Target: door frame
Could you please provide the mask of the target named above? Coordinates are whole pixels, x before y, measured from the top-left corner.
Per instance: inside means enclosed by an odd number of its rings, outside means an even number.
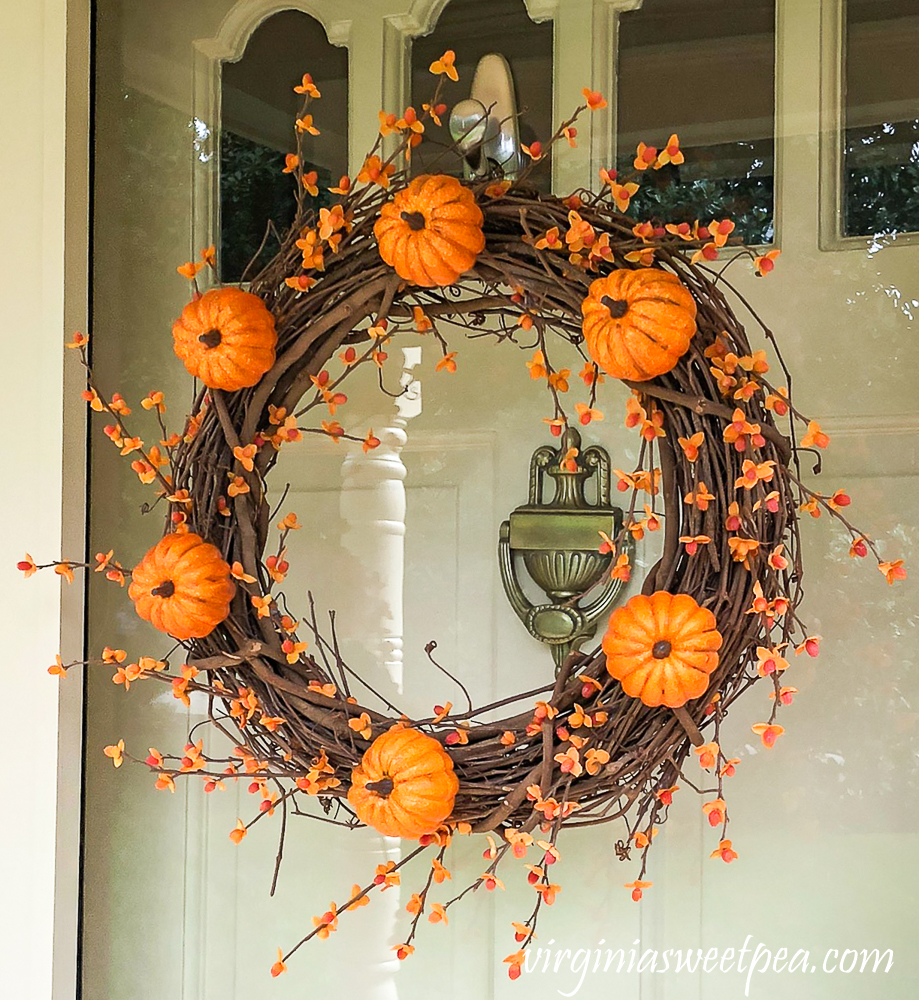
[[[0,245],[10,248],[0,279],[0,303],[10,331],[6,344],[9,379],[0,398],[7,435],[5,473],[11,489],[0,569],[0,596],[15,629],[7,629],[5,650],[10,668],[5,677],[7,743],[20,758],[19,782],[9,785],[10,818],[0,826],[0,882],[10,903],[0,914],[0,964],[9,993],[27,1000],[73,1000],[78,993],[83,724],[83,671],[76,668],[61,682],[44,672],[59,651],[66,661],[83,659],[84,581],[65,586],[57,575],[44,573],[26,582],[14,567],[26,548],[42,559],[83,558],[86,541],[86,408],[79,396],[83,386],[78,360],[62,348],[66,332],[88,329],[90,235],[91,0],[36,0],[4,6],[0,36],[4,186],[0,190]]]
[[[0,208],[0,245],[14,248],[0,276],[0,303],[11,331],[6,357],[11,377],[0,398],[7,430],[5,474],[16,490],[9,503],[8,524],[0,567],[0,598],[15,628],[6,634],[9,669],[3,685],[13,711],[7,714],[7,743],[21,755],[20,781],[8,791],[14,819],[0,825],[0,881],[13,904],[0,912],[0,963],[11,994],[27,1000],[75,1000],[79,995],[80,881],[83,735],[83,670],[75,667],[60,683],[43,670],[59,651],[66,661],[84,659],[84,582],[62,587],[54,574],[41,574],[26,582],[13,567],[25,548],[44,560],[63,554],[80,559],[86,548],[87,424],[78,359],[61,347],[66,333],[90,329],[92,0],[34,0],[4,7],[0,35],[0,124],[5,141]],[[787,249],[811,245],[814,208],[809,186],[782,185],[784,160],[794,152],[776,134],[776,226]],[[840,0],[810,5],[793,19],[786,0],[778,0],[776,92],[783,95],[783,76],[799,53],[782,47],[793,27],[831,16]],[[586,8],[611,16],[636,0],[596,0]],[[883,423],[908,433],[915,417]],[[831,134],[825,110],[830,90],[824,89],[824,152]],[[818,203],[824,211],[836,211],[836,202],[823,196]],[[783,207],[798,224],[785,228]],[[865,432],[865,418],[858,417],[859,431]],[[614,96],[613,86],[599,88]]]

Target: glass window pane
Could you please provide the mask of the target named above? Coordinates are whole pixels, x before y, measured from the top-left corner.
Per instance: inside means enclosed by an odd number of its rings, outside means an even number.
[[[322,99],[313,112],[322,134],[320,141],[304,138],[305,168],[318,173],[317,207],[332,203],[327,189],[347,171],[348,73],[348,50],[330,44],[320,23],[305,13],[292,10],[279,13],[264,21],[252,35],[241,60],[224,64],[221,81],[220,183],[221,277],[223,281],[238,281],[264,241],[269,221],[282,233],[292,222],[295,206],[294,185],[290,175],[281,173],[285,154],[295,150],[293,123],[303,98],[292,90],[306,71],[321,83]],[[277,241],[269,236],[261,259],[267,260],[277,247]]]
[[[483,56],[496,52],[504,56],[510,65],[518,109],[520,142],[529,145],[535,140],[546,141],[554,132],[552,102],[553,50],[553,26],[551,21],[536,24],[530,19],[523,0],[453,0],[445,8],[432,32],[414,41],[412,52],[412,104],[418,109],[431,98],[436,81],[427,68],[447,49],[455,50],[459,82],[446,81],[442,91],[442,100],[450,107],[469,96],[476,65]],[[416,153],[416,168],[420,173],[429,168],[438,156],[437,170],[462,176],[462,163],[454,153],[442,157],[444,145],[452,145],[445,118],[442,127],[428,125],[426,134],[431,141],[422,145]],[[544,190],[548,190],[552,181],[549,157],[537,165],[530,178]]]
[[[768,680],[731,712],[717,737],[726,754],[744,758],[726,793],[740,866],[707,859],[719,840],[690,788],[677,795],[649,857],[650,891],[638,906],[623,887],[642,870],[640,851],[621,863],[612,847],[633,825],[563,833],[559,903],[539,912],[540,986],[533,997],[739,997],[740,974],[685,986],[686,976],[594,969],[592,948],[652,951],[741,946],[745,939],[809,950],[815,974],[777,978],[786,1000],[871,997],[869,980],[824,979],[819,962],[830,949],[892,949],[896,959],[877,995],[894,1000],[915,996],[919,972],[912,919],[919,896],[919,756],[916,594],[848,555],[849,539],[824,519],[804,526],[808,622],[825,637],[820,658],[790,657],[789,681],[798,688],[783,744],[767,755],[749,727],[770,712]],[[312,928],[311,917],[383,863],[405,859],[412,846],[308,821],[291,812],[276,895],[269,896],[284,810],[257,822],[239,847],[227,835],[258,812],[245,780],[206,796],[200,775],[174,794],[156,790],[145,766],[114,768],[101,749],[123,737],[130,755],[179,752],[207,708],[204,694],[185,707],[166,683],[112,684],[113,671],[96,664],[63,684],[86,684],[81,989],[87,1000],[253,1000],[298,1000],[322,994],[394,1000],[455,1000],[517,997],[501,959],[514,949],[509,921],[533,913],[535,892],[513,858],[498,869],[507,891],[468,893],[442,929],[422,918],[415,955],[400,963],[391,948],[410,934],[409,897],[424,886],[430,855],[406,865],[402,882],[341,919],[339,931],[296,952],[287,974],[267,984],[278,945],[291,946]],[[382,445],[364,454],[358,441],[333,443],[314,433],[282,449],[268,494],[306,526],[290,537],[291,574],[283,587],[294,613],[335,609],[344,657],[369,683],[416,719],[449,700],[463,713],[463,691],[424,654],[433,638],[435,661],[465,685],[478,705],[551,682],[554,665],[508,604],[495,560],[499,526],[527,496],[529,456],[551,437],[543,421],[552,411],[523,363],[530,353],[444,327],[459,370],[437,372],[441,349],[434,337],[394,332],[383,385],[393,393],[412,378],[414,389],[396,399],[381,394],[374,365],[356,370],[338,419],[361,437],[372,426]],[[139,401],[153,389],[166,393],[168,430],[180,432],[194,386],[175,354],[170,329],[192,292],[175,267],[213,239],[201,202],[215,189],[219,156],[208,157],[221,76],[206,53],[239,52],[271,0],[95,0],[92,265],[93,367],[102,392],[120,392],[134,409],[127,426],[153,444],[162,432]],[[852,492],[854,517],[882,546],[883,558],[916,563],[919,515],[916,301],[919,240],[876,252],[868,240],[845,252],[820,249],[814,198],[819,165],[820,7],[844,7],[843,0],[782,0],[777,48],[803,55],[779,79],[786,209],[795,222],[774,274],[761,281],[743,260],[725,276],[758,312],[782,344],[802,411],[820,419],[833,441],[824,456],[826,483],[803,470],[809,488]],[[683,194],[743,173],[698,174],[701,154],[769,136],[770,89],[734,94],[744,72],[769,60],[769,16],[745,33],[759,3],[645,2],[635,17],[667,12],[626,49],[622,113],[631,139],[661,142],[675,127],[687,143]],[[114,551],[124,565],[135,565],[163,530],[163,506],[103,433],[109,417],[92,413],[88,553]],[[327,25],[350,18],[361,65],[352,65],[372,132],[383,86],[402,66],[383,49],[388,15],[455,4],[398,0],[300,0]],[[180,654],[136,615],[124,590],[97,574],[87,592],[87,649],[95,657],[105,645],[182,663]],[[559,120],[587,81],[591,0],[559,2]],[[642,438],[621,419],[627,389],[607,378],[596,399],[607,420],[582,426],[583,446],[601,444],[623,471],[639,467]],[[313,111],[323,134],[306,148],[318,158],[342,116],[328,68],[300,47],[275,92],[284,101],[302,71],[312,72],[324,95]],[[479,0],[475,28],[444,37],[416,60],[428,94],[427,60],[449,46],[460,55],[489,31],[491,51],[518,46],[494,15],[503,3]],[[444,859],[454,877],[430,898],[449,901],[483,871],[484,837],[454,837]],[[291,138],[287,104],[276,144],[261,117],[235,114],[226,94],[227,128],[270,149],[275,181]],[[631,589],[641,589],[665,532],[639,540]],[[556,359],[572,369],[568,407],[591,396],[577,377],[572,347]],[[874,57],[911,73],[916,45]],[[544,64],[541,138],[549,131],[549,49]],[[778,865],[768,850],[791,830],[800,836]],[[777,932],[774,908],[750,902],[792,898]],[[266,43],[260,65],[270,74],[280,48]],[[194,730],[210,751],[224,742],[203,726]],[[582,990],[577,965],[582,948],[592,951]],[[468,95],[473,55],[454,94]],[[770,346],[771,380],[785,381]],[[517,75],[520,104],[535,104]],[[344,371],[336,348],[327,370]],[[853,936],[852,911],[867,915]],[[335,177],[341,166],[314,158]]]
[[[919,0],[847,0],[845,54],[844,235],[888,234],[919,230],[919,33]]]
[[[775,0],[647,0],[640,9],[621,14],[619,42],[618,142],[619,172],[630,173],[638,141],[661,147],[673,131],[680,135],[687,161],[679,167],[665,167],[659,172],[657,185],[645,182],[633,202],[633,213],[643,219],[655,217],[667,223],[730,217],[746,243],[759,244],[773,241]]]

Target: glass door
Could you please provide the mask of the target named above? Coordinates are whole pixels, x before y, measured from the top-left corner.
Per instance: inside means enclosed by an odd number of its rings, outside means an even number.
[[[853,242],[851,220],[827,243],[825,220],[842,210],[863,220],[884,170],[859,180],[865,154],[850,147],[891,120],[906,135],[906,110],[844,106],[840,81],[888,39],[917,31],[919,11],[898,3],[873,22],[859,4],[806,4],[587,0],[312,0],[203,0],[197,4],[97,0],[93,265],[94,365],[99,383],[136,407],[149,391],[163,391],[173,427],[192,403],[190,381],[173,354],[170,331],[189,294],[176,267],[214,243],[223,281],[241,280],[249,257],[277,245],[267,222],[289,220],[292,89],[308,71],[323,92],[313,111],[321,134],[309,147],[319,205],[343,172],[356,176],[387,112],[420,102],[431,53],[454,47],[461,73],[448,99],[466,99],[478,58],[493,52],[507,59],[528,145],[564,117],[585,86],[603,90],[610,104],[585,123],[575,147],[559,144],[537,181],[557,193],[599,185],[598,170],[628,158],[637,139],[683,135],[688,165],[679,184],[697,210],[741,217],[751,238],[783,251],[774,275],[758,281],[740,261],[727,274],[776,332],[793,373],[799,406],[819,415],[833,442],[823,461],[827,492],[844,485],[873,533],[909,562],[917,544],[916,276],[919,253],[911,230],[886,227]],[[817,973],[759,970],[749,980],[751,997],[776,989],[801,999],[912,996],[919,971],[908,934],[918,897],[916,598],[848,557],[848,541],[825,518],[807,527],[808,617],[824,637],[820,658],[798,657],[790,667],[797,705],[781,746],[767,753],[749,728],[768,712],[767,693],[752,692],[731,711],[720,741],[739,761],[730,799],[734,865],[709,858],[718,841],[691,794],[679,795],[653,850],[653,887],[637,905],[623,885],[637,878],[636,863],[617,860],[618,827],[573,831],[562,838],[559,900],[540,917],[537,968],[511,983],[502,960],[516,948],[512,926],[532,910],[532,889],[516,868],[502,892],[475,892],[450,911],[450,926],[424,924],[410,959],[397,960],[417,873],[342,919],[338,932],[304,947],[275,981],[268,974],[277,951],[298,941],[329,905],[411,850],[411,843],[289,816],[279,862],[280,810],[235,846],[228,834],[258,807],[242,781],[205,794],[202,782],[157,790],[143,766],[114,770],[100,749],[122,738],[135,756],[178,747],[206,716],[205,701],[176,699],[170,687],[145,680],[126,691],[103,670],[90,671],[87,716],[83,996],[153,1000],[336,995],[411,1000],[436,993],[449,998],[566,995],[719,1000],[742,995],[747,973],[628,967],[629,951],[764,948],[809,951]],[[430,715],[436,704],[490,703],[552,679],[552,654],[528,634],[506,599],[495,552],[501,523],[526,499],[530,456],[548,442],[546,395],[534,391],[527,367],[533,345],[469,337],[456,345],[456,373],[437,368],[441,353],[432,339],[404,334],[387,346],[391,397],[378,392],[375,373],[356,370],[341,417],[348,427],[372,427],[381,445],[372,451],[312,434],[282,453],[271,487],[305,527],[291,536],[287,591],[301,616],[314,593],[320,618],[334,609],[343,658],[408,715]],[[92,439],[91,551],[114,549],[133,566],[162,531],[163,512],[97,426]],[[108,646],[159,658],[168,650],[115,588],[93,587],[89,605],[91,651]],[[622,423],[627,390],[608,379],[600,395],[606,420],[583,427],[584,444],[602,444],[620,469],[637,467],[637,436]],[[876,975],[823,969],[829,951],[893,949],[893,969]],[[484,837],[459,837],[445,857],[457,892],[483,869]],[[631,595],[659,555],[651,534],[636,546]],[[902,63],[880,60],[870,77],[888,79],[904,107]],[[593,968],[595,955],[622,948],[627,967]],[[857,7],[850,26],[858,44],[847,46],[846,6]],[[866,192],[858,213],[850,207],[858,183]],[[442,673],[424,651],[433,640]]]

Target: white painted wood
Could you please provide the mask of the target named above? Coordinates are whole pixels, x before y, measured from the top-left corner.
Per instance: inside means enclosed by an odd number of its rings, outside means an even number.
[[[25,582],[14,566],[28,547],[37,558],[56,558],[63,548],[80,555],[84,537],[84,408],[78,400],[80,381],[62,347],[65,329],[86,329],[88,94],[88,5],[79,0],[45,0],[27,5],[5,5],[0,13],[0,152],[0,303],[5,319],[5,346],[8,376],[0,404],[4,426],[23,428],[23,414],[31,413],[28,433],[11,432],[4,447],[5,476],[15,488],[7,492],[0,552],[0,593],[5,611],[5,736],[9,750],[19,758],[10,780],[0,833],[0,960],[4,994],[30,1000],[71,1000],[76,992],[80,817],[81,677],[77,670],[62,687],[44,671],[57,652],[76,660],[82,655],[82,585],[62,590],[59,578],[43,574]]]
[[[193,244],[208,245],[220,232],[219,152],[217,141],[220,126],[222,97],[221,74],[223,63],[239,61],[254,31],[272,15],[287,10],[301,10],[318,21],[332,44],[348,47],[351,37],[351,19],[341,17],[341,7],[335,9],[287,0],[240,0],[229,9],[212,34],[193,41],[193,122],[201,142],[201,162],[211,162],[212,170],[197,169],[193,173],[193,213],[194,223]],[[292,125],[281,112],[247,96],[245,101],[252,106],[248,114],[249,121],[259,121],[258,140],[264,142],[271,137],[287,150]],[[349,50],[349,72],[353,76],[354,54]]]
[[[643,0],[593,0],[593,31],[592,89],[600,91],[608,102],[607,108],[592,113],[590,117],[591,129],[591,148],[589,177],[585,185],[592,189],[599,183],[598,172],[601,168],[610,168],[616,165],[618,153],[618,104],[615,98],[618,82],[618,62],[619,19],[623,12],[641,9]]]

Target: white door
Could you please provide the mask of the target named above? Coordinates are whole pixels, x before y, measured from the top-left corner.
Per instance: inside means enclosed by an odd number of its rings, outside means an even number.
[[[586,85],[603,89],[611,102],[541,179],[558,193],[593,184],[598,166],[612,166],[619,133],[626,153],[647,92],[649,137],[665,139],[654,100],[669,92],[685,138],[732,168],[727,148],[767,149],[768,167],[751,165],[744,196],[784,254],[770,279],[756,282],[740,262],[729,273],[783,343],[801,408],[820,415],[833,443],[825,458],[825,493],[844,485],[885,552],[908,559],[916,549],[918,248],[912,235],[864,238],[837,179],[869,186],[879,179],[838,141],[844,124],[857,139],[870,138],[871,123],[909,121],[919,104],[901,49],[883,66],[876,57],[894,37],[918,39],[919,12],[890,7],[884,20],[852,4],[795,0],[739,5],[661,0],[529,0],[418,2],[407,0],[204,0],[195,4],[98,0],[93,296],[95,365],[100,383],[135,404],[151,389],[166,391],[168,418],[178,422],[189,401],[189,381],[172,353],[169,330],[188,293],[174,268],[200,248],[253,225],[236,214],[250,177],[284,149],[286,111],[275,84],[298,53],[325,93],[314,113],[330,137],[315,166],[330,177],[357,170],[378,129],[378,109],[399,111],[413,99],[413,69],[431,31],[476,51],[483,46],[509,56],[521,104],[530,101],[534,135],[564,115]],[[636,864],[616,861],[614,826],[562,837],[559,900],[539,918],[539,968],[512,984],[501,960],[516,948],[510,923],[530,913],[532,891],[516,870],[502,893],[477,892],[451,911],[450,927],[424,925],[411,959],[398,963],[391,948],[405,938],[406,903],[422,872],[346,916],[329,940],[309,942],[274,982],[267,973],[276,955],[312,929],[312,918],[371,878],[376,864],[404,856],[406,844],[290,817],[275,895],[270,897],[281,818],[259,823],[238,847],[227,833],[255,808],[242,783],[206,796],[198,783],[160,792],[142,767],[113,770],[100,749],[122,737],[133,754],[176,749],[202,715],[149,680],[125,692],[101,669],[88,678],[83,981],[87,1000],[205,1000],[266,994],[299,998],[327,991],[378,998],[545,996],[564,994],[713,1000],[744,995],[745,973],[628,971],[581,971],[578,949],[731,949],[808,950],[816,972],[755,972],[748,995],[779,989],[795,998],[911,997],[919,972],[910,934],[918,898],[916,601],[910,580],[896,589],[847,555],[847,540],[826,519],[807,525],[808,618],[824,637],[821,657],[793,662],[797,704],[780,747],[765,754],[749,727],[765,713],[767,692],[753,691],[733,710],[721,743],[742,761],[730,785],[731,835],[741,859],[729,866],[708,858],[716,843],[692,793],[680,795],[651,855],[653,888],[637,906],[622,885],[637,877]],[[551,679],[551,654],[529,637],[504,597],[495,556],[498,526],[526,496],[528,457],[545,441],[546,398],[532,387],[520,349],[476,339],[456,344],[458,372],[437,371],[430,341],[405,337],[389,348],[413,389],[397,403],[353,381],[346,410],[349,427],[373,426],[384,444],[369,456],[317,436],[288,449],[271,481],[306,527],[292,538],[288,587],[303,614],[311,591],[321,615],[335,608],[344,657],[410,715],[464,695],[423,653],[434,639],[437,659],[482,704]],[[162,531],[159,511],[139,513],[148,495],[97,427],[92,444],[91,551],[114,549],[130,565]],[[91,651],[117,645],[135,657],[166,650],[114,587],[93,586],[89,607]],[[585,429],[623,469],[636,466],[636,437],[621,424],[626,392],[607,383],[600,398],[607,420]],[[839,75],[850,6],[848,93],[859,94],[859,75],[893,79],[905,94],[865,99],[844,118]],[[459,838],[448,854],[455,893],[481,872],[485,840]],[[831,951],[893,949],[890,972],[835,972]],[[724,88],[724,120],[693,120],[693,88]],[[754,73],[712,80],[705,75],[723,51]],[[764,67],[775,92],[735,97]],[[637,551],[634,590],[656,553],[644,542]]]

